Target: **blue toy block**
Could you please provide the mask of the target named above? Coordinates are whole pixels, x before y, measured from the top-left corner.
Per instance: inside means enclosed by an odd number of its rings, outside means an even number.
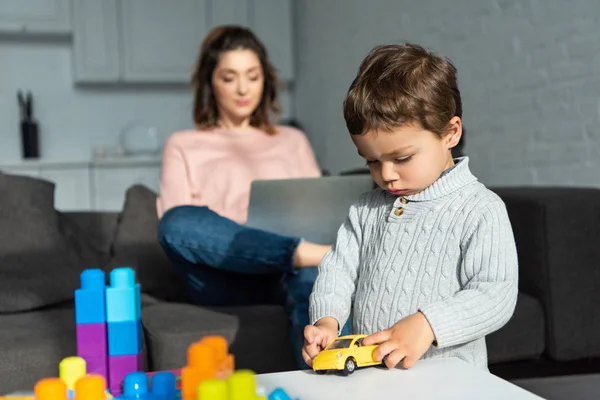
[[[140,351],[143,347],[143,330],[142,323],[141,319],[138,319],[136,323],[137,323],[137,331],[138,337],[137,339],[140,347]]]
[[[103,271],[99,269],[89,269],[82,272],[80,276],[80,288],[75,291],[75,318],[77,324],[93,324],[106,322],[105,279],[105,275]]]
[[[142,372],[133,372],[126,376],[123,382],[123,393],[116,399],[127,400],[157,400],[157,397],[152,394],[149,390],[148,378],[146,374]]]
[[[137,321],[141,317],[140,312],[140,301],[139,286],[135,282],[135,274],[132,268],[125,267],[113,269],[110,274],[110,285],[106,290],[106,308],[107,322]]]
[[[110,322],[107,324],[108,336],[108,356],[114,356],[137,355],[142,349],[142,343],[140,340],[140,336],[139,329],[140,325],[139,321],[124,321],[120,322]]]
[[[276,388],[268,395],[268,400],[292,400],[292,398],[281,388]]]
[[[137,306],[136,313],[137,311],[136,319],[141,319],[142,312],[141,293],[141,289],[140,284],[136,284],[136,302]]]
[[[176,388],[176,377],[174,373],[167,371],[157,372],[152,378],[151,381],[151,392],[157,399],[162,400],[175,400],[181,395]]]

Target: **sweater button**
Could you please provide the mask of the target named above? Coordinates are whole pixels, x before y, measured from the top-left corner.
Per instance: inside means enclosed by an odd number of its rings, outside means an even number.
[[[398,216],[402,215],[404,213],[404,209],[402,207],[398,207],[394,212],[395,215]]]
[[[408,200],[406,198],[402,197],[401,196],[400,201],[402,204],[407,204],[408,202]]]

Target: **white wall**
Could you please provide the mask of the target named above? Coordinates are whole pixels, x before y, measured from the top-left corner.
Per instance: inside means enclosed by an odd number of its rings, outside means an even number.
[[[19,89],[32,91],[34,99],[34,116],[40,125],[41,158],[45,160],[69,161],[90,160],[93,147],[116,146],[121,128],[131,121],[142,121],[158,128],[163,137],[176,130],[191,127],[191,93],[185,88],[124,88],[114,87],[78,88],[74,86],[71,71],[71,42],[42,41],[0,40],[0,159],[3,164],[20,160],[21,155],[19,111],[16,94]]]
[[[113,86],[77,87],[73,84],[71,51],[72,43],[67,40],[28,40],[0,38],[0,163],[5,164],[17,162],[21,159],[20,129],[19,111],[16,94],[19,89],[32,91],[34,99],[34,116],[39,123],[41,160],[50,161],[89,161],[94,147],[113,147],[117,145],[121,129],[131,121],[141,121],[157,128],[163,140],[172,132],[193,126],[191,117],[192,93],[187,87],[135,86]],[[291,103],[289,93],[282,93],[282,106],[286,117],[290,115]]]
[[[471,157],[473,170],[486,183],[492,185],[548,184],[600,186],[600,33],[598,18],[600,6],[596,0],[579,0],[568,2],[561,0],[497,0],[493,1],[447,0],[400,1],[396,0],[296,0],[297,81],[296,116],[308,132],[323,167],[333,172],[359,167],[362,163],[348,136],[342,116],[342,101],[362,59],[371,48],[377,44],[412,41],[434,49],[451,58],[457,66],[464,105],[464,123],[467,128],[466,153]]]

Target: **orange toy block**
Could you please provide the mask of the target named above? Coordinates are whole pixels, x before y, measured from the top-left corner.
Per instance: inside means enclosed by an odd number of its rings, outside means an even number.
[[[208,379],[215,379],[217,368],[217,353],[214,347],[200,342],[196,342],[189,346],[187,357],[187,365],[182,370],[182,400],[196,400],[198,387],[201,382]]]
[[[34,396],[36,400],[67,400],[67,385],[59,378],[46,378],[41,380],[35,385],[34,390]]]
[[[200,340],[199,342],[210,346],[214,348],[216,353],[215,355],[216,359],[216,378],[221,379],[226,379],[233,373],[235,368],[234,357],[233,355],[228,353],[228,345],[227,341],[224,337],[215,335],[213,336],[207,336]]]
[[[79,378],[75,385],[75,400],[106,400],[106,382],[103,376],[99,375],[92,374]]]

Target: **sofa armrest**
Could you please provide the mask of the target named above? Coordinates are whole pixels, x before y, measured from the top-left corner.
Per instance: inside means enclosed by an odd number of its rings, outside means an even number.
[[[546,315],[547,355],[556,360],[565,361],[600,356],[600,319],[594,309],[600,301],[600,241],[600,190],[579,188],[531,188],[494,189],[505,202],[511,219],[519,256],[520,290],[541,299]]]

